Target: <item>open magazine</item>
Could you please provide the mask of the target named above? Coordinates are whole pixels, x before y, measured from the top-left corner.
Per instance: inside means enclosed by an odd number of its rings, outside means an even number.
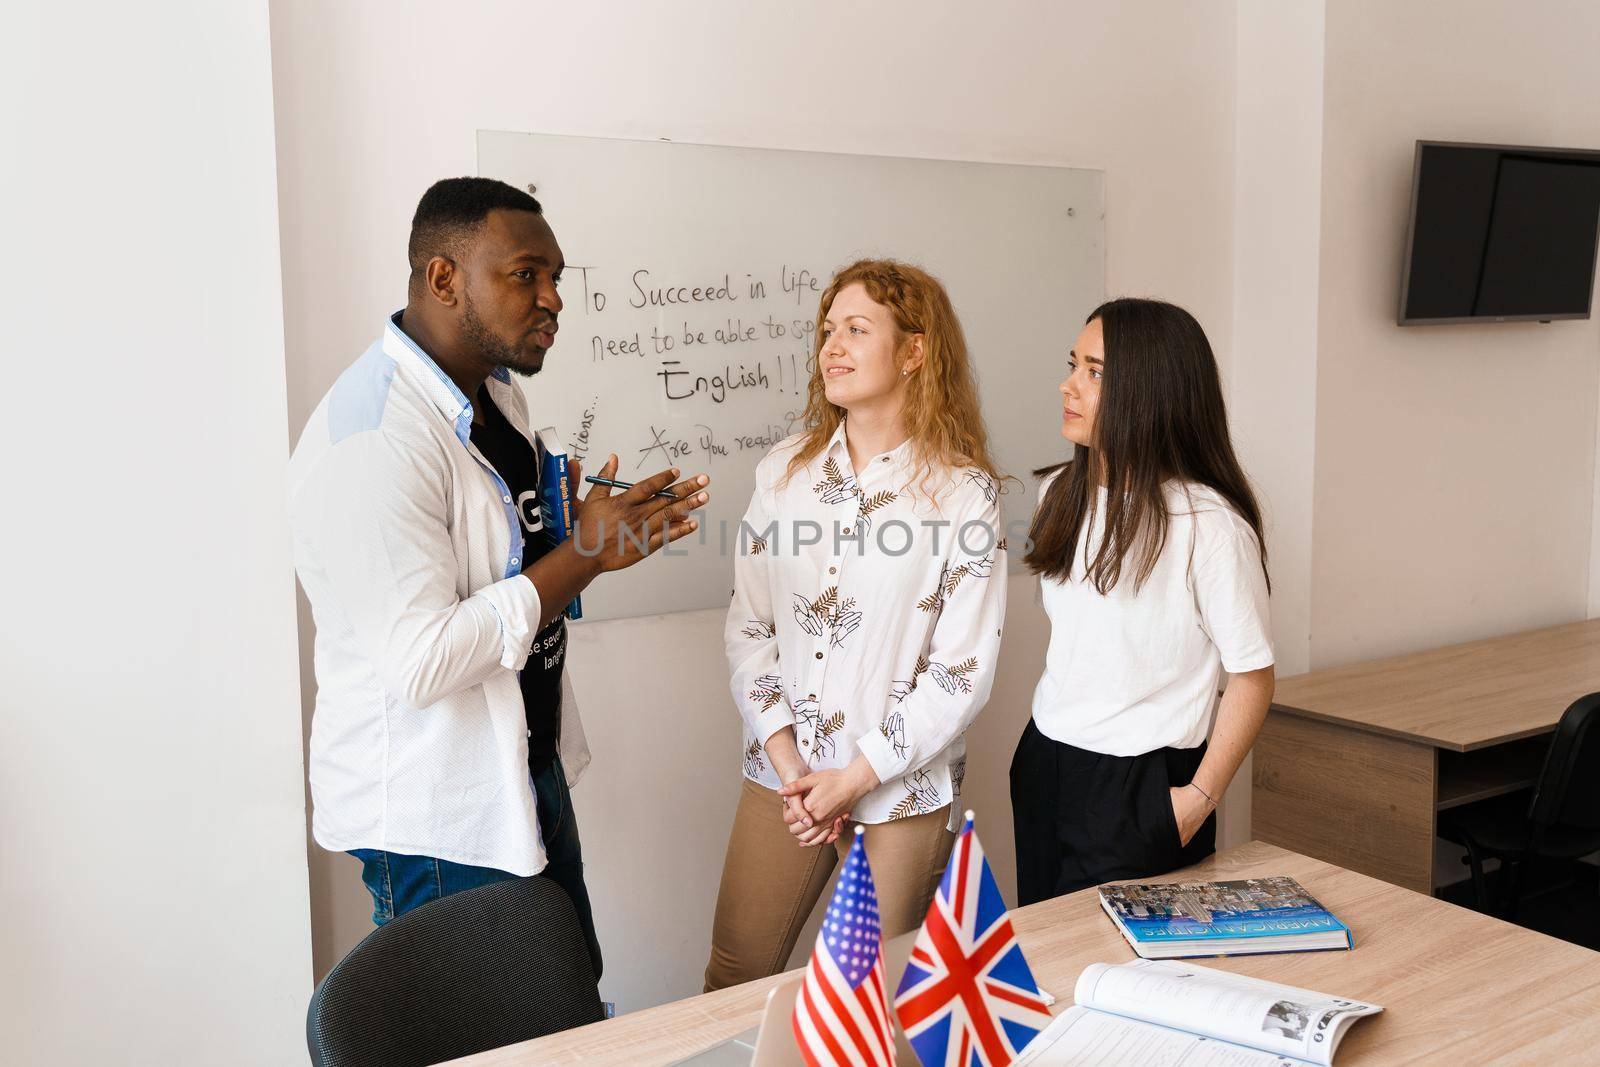
[[[1061,1014],[1026,1047],[1016,1067],[1181,1063],[1185,1067],[1296,1067],[1304,1062],[1330,1066],[1339,1040],[1355,1019],[1384,1010],[1379,1006],[1184,963],[1141,959],[1118,965],[1092,964],[1081,973],[1075,988],[1075,1005]]]

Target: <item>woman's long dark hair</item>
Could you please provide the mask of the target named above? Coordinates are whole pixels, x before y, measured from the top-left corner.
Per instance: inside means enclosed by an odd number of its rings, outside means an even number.
[[[1102,538],[1085,565],[1087,577],[1103,596],[1116,586],[1128,565],[1136,590],[1148,578],[1166,542],[1170,516],[1162,485],[1172,479],[1203,484],[1217,492],[1254,530],[1265,573],[1266,557],[1260,509],[1233,450],[1215,356],[1199,323],[1188,312],[1172,304],[1148,299],[1122,298],[1106,302],[1092,312],[1086,321],[1100,320],[1104,334],[1105,368],[1091,446],[1077,446],[1072,460],[1034,471],[1039,478],[1060,471],[1038,508],[1030,530],[1031,549],[1023,561],[1035,573],[1064,582],[1073,574],[1080,531],[1093,520],[1097,504],[1098,473],[1103,472],[1107,493]]]

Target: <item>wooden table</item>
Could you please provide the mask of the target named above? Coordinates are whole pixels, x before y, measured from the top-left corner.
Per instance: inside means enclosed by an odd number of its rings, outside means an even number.
[[[1423,892],[1453,878],[1437,878],[1434,867],[1436,814],[1453,806],[1530,787],[1539,771],[1551,732],[1569,703],[1600,688],[1600,619],[1502,637],[1279,679],[1272,707],[1253,752],[1252,836]]]
[[[1592,1059],[1600,1042],[1600,954],[1265,843],[1252,841],[1164,879],[1235,879],[1273,875],[1292,875],[1355,930],[1355,950],[1204,960],[1204,965],[1382,1004],[1383,1014],[1358,1021],[1340,1045],[1336,1067],[1382,1064],[1574,1063]],[[473,1067],[581,1064],[587,1067],[642,1067],[672,1063],[757,1025],[767,990],[788,976],[777,976],[455,1061]],[[1135,956],[1101,910],[1095,890],[1085,890],[1013,912],[1020,943],[1041,986],[1057,996],[1056,1014],[1070,1005],[1077,975],[1091,962],[1125,962]]]

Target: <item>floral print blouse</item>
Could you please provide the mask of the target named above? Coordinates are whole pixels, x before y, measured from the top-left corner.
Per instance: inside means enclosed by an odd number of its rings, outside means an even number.
[[[977,468],[945,469],[927,480],[912,461],[909,441],[853,470],[842,423],[824,451],[785,483],[786,465],[802,441],[798,435],[778,444],[758,465],[755,491],[739,532],[734,591],[724,634],[733,696],[744,720],[744,776],[775,790],[781,784],[762,747],[768,736],[792,724],[799,750],[812,769],[843,768],[861,752],[882,783],[852,808],[853,820],[874,824],[949,807],[951,829],[957,828],[965,763],[965,734],[990,694],[1002,630],[1006,591],[1005,539],[995,481]]]

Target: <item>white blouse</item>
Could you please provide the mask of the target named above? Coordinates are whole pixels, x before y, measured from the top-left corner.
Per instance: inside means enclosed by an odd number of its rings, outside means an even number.
[[[1068,581],[1041,579],[1042,600],[1052,626],[1045,670],[1036,687],[1032,711],[1038,730],[1055,741],[1103,754],[1131,757],[1166,747],[1193,748],[1205,741],[1212,726],[1224,674],[1244,673],[1273,665],[1267,586],[1258,542],[1251,527],[1218,493],[1204,485],[1172,481],[1163,488],[1170,519],[1165,544],[1145,582],[1136,590],[1129,575],[1102,596],[1085,576],[1087,564],[1101,543],[1107,495],[1101,488],[1095,522],[1080,529],[1073,575]],[[1050,484],[1048,479],[1040,488],[1041,501]]]
[[[851,809],[854,821],[874,824],[949,807],[955,829],[965,765],[965,731],[984,706],[992,686],[1005,608],[1005,543],[996,483],[985,472],[970,468],[936,471],[925,492],[908,443],[853,470],[842,424],[823,452],[785,483],[784,472],[802,437],[792,437],[774,447],[757,468],[756,487],[739,537],[734,594],[725,631],[733,697],[744,720],[744,776],[775,791],[781,783],[762,746],[776,731],[793,724],[800,753],[812,769],[845,768],[860,751],[882,783]]]
[[[309,419],[289,462],[288,479],[295,568],[314,613],[317,693],[309,750],[313,837],[331,852],[371,848],[532,875],[546,867],[547,857],[529,773],[526,713],[519,678],[540,626],[540,593],[523,573],[524,528],[503,480],[469,438],[473,406],[438,365],[402,330],[395,315],[380,340],[340,376]],[[590,761],[567,671],[563,671],[559,751],[570,785]],[[499,370],[484,385],[493,401],[519,433],[529,434],[524,394]]]

